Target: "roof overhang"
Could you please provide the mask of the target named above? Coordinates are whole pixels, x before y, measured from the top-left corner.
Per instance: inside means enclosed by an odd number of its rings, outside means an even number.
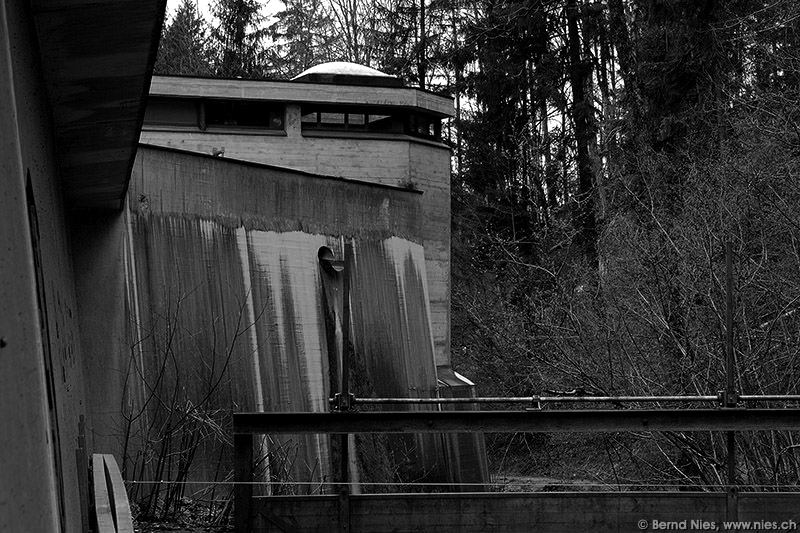
[[[150,92],[150,96],[175,97],[194,97],[277,101],[301,103],[348,105],[367,105],[421,109],[443,117],[454,116],[453,99],[414,88],[346,85],[292,81],[223,79],[170,76],[153,76]]]
[[[66,203],[71,208],[120,209],[123,204],[134,159],[167,0],[33,0],[32,5],[39,42],[44,77],[52,110],[58,157]]]

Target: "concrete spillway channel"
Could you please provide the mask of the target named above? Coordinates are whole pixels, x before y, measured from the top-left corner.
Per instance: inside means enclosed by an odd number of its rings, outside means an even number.
[[[141,148],[131,182],[127,255],[129,293],[127,308],[133,358],[125,388],[130,410],[141,415],[125,434],[130,471],[147,480],[181,470],[184,478],[213,482],[232,467],[225,417],[232,411],[325,412],[339,385],[341,351],[345,345],[351,356],[351,388],[359,396],[435,397],[437,380],[419,212],[419,193],[188,154],[171,150]],[[352,436],[351,479],[382,482],[404,479],[450,479],[443,440],[436,435],[384,436]],[[264,492],[313,493],[336,478],[338,446],[328,435],[282,435],[263,438],[259,477],[274,483]],[[350,279],[350,339],[342,339],[342,288],[336,273],[324,272],[317,254],[324,245],[340,256],[345,239],[353,245]],[[166,453],[159,466],[152,458],[169,438],[174,451],[191,443],[193,456]],[[407,409],[428,409],[432,406],[411,406]]]

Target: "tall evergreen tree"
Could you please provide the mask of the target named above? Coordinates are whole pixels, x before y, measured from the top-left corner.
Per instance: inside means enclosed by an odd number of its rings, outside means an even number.
[[[194,0],[182,0],[169,24],[164,27],[159,47],[155,68],[156,74],[179,75],[211,75],[212,71],[207,23],[200,13]]]
[[[378,68],[390,74],[399,76],[412,83],[418,83],[415,65],[418,13],[416,0],[390,0],[375,3],[373,14],[380,22],[372,36],[375,47],[375,60]]]
[[[333,60],[331,49],[335,37],[328,7],[322,0],[283,0],[284,8],[275,15],[276,21],[269,27],[270,35],[274,43],[270,51],[271,60],[276,76],[289,78],[316,64]]]
[[[266,61],[265,39],[269,30],[264,25],[265,18],[261,11],[261,6],[259,0],[217,0],[212,6],[211,11],[218,24],[212,28],[211,35],[217,55],[215,66],[215,74],[221,77],[234,77],[253,78],[265,76],[269,70]]]

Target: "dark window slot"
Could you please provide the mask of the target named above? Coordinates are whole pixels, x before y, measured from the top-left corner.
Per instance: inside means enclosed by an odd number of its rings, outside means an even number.
[[[301,124],[302,130],[359,131],[366,132],[401,133],[438,141],[441,137],[441,120],[431,115],[416,113],[395,109],[360,107],[315,106],[303,106]]]
[[[149,99],[145,113],[145,123],[149,124],[165,126],[191,127],[192,128],[199,127],[198,101],[189,99],[172,99],[155,97]]]
[[[208,127],[256,128],[274,130],[284,130],[284,124],[285,106],[267,102],[245,101],[211,100],[206,100],[204,104],[205,110],[205,120]]]

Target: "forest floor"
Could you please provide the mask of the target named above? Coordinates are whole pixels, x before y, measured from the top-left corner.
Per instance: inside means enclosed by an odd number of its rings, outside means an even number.
[[[134,521],[134,531],[137,533],[160,533],[164,532],[179,533],[198,533],[202,532],[209,533],[228,533],[233,531],[233,527],[229,525],[208,525],[200,523],[193,523],[185,521],[176,522],[166,521],[138,522]]]
[[[553,434],[486,434],[486,442],[491,480],[495,491],[504,492],[539,492],[613,490],[624,490],[637,487],[653,489],[665,488],[656,471],[667,472],[668,468],[664,456],[652,447],[650,441],[625,434],[600,434],[557,433]]]

